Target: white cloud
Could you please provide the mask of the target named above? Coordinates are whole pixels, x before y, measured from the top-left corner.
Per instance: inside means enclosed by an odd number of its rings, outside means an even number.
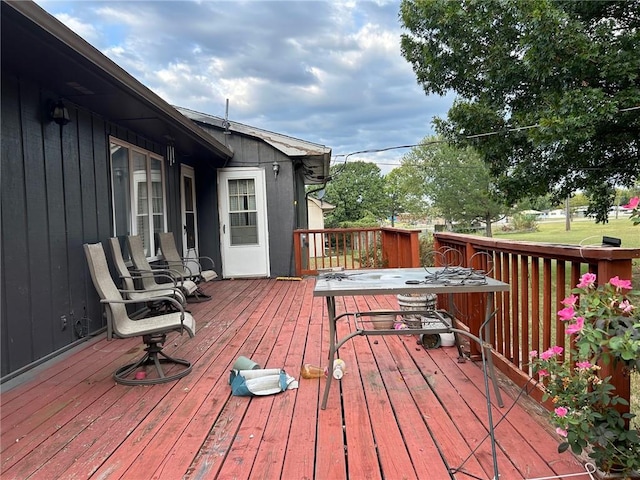
[[[61,13],[54,16],[58,19],[58,20],[84,39],[88,42],[91,43],[95,41],[99,38],[99,33],[93,25],[83,22],[78,18],[66,13]]]
[[[355,1],[142,1],[41,1],[37,2],[169,103],[220,116],[224,115],[225,99],[230,99],[230,119],[329,146],[337,154],[416,143],[431,132],[432,116],[445,116],[453,98],[427,97],[417,84],[411,67],[400,55],[400,25],[398,21],[399,0]],[[405,150],[363,156],[380,164],[396,163]]]

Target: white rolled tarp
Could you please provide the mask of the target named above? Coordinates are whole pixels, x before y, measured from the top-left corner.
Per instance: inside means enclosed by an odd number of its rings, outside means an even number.
[[[298,382],[282,369],[257,369],[253,370],[231,370],[229,383],[230,383],[233,395],[240,396],[259,396],[276,394],[291,389],[298,388]]]

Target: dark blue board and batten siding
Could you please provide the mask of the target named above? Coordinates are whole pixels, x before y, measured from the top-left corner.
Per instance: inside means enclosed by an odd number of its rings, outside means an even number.
[[[270,277],[291,276],[295,275],[295,263],[293,253],[293,230],[297,228],[306,228],[306,204],[303,180],[297,177],[292,160],[283,153],[262,140],[237,133],[226,135],[221,130],[201,122],[197,122],[201,127],[216,139],[230,148],[234,153],[233,158],[227,162],[226,167],[251,167],[265,169],[265,175],[269,241]],[[200,221],[203,229],[218,227],[218,223],[209,216]],[[280,168],[278,176],[273,175],[273,162],[278,162]],[[209,213],[217,216],[217,208]],[[200,184],[198,188],[203,189],[204,185]],[[202,208],[199,202],[198,209]],[[213,236],[213,232],[208,233]]]
[[[47,101],[58,99],[54,93],[43,91],[37,84],[3,73],[2,78],[1,180],[2,228],[1,370],[3,377],[71,344],[81,336],[100,331],[105,325],[101,307],[89,276],[82,247],[83,243],[104,240],[111,236],[112,215],[109,182],[109,134],[158,154],[160,147],[144,141],[131,132],[109,123],[99,116],[68,104],[71,122],[63,127],[47,120]],[[178,175],[177,169],[167,169],[167,177]],[[170,178],[168,184],[174,188],[179,178]],[[175,208],[169,208],[168,217],[176,217]],[[67,327],[62,329],[61,316],[66,317]]]

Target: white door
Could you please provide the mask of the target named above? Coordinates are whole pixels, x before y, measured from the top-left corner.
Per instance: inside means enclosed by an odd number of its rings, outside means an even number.
[[[185,165],[181,165],[181,205],[183,257],[189,258],[193,258],[197,257],[198,236],[195,185],[193,168]],[[187,266],[197,270],[197,265],[191,266],[188,263]]]
[[[265,177],[264,170],[255,168],[218,169],[219,205],[222,254],[222,270],[224,278],[245,277],[266,277],[270,275],[269,264]]]

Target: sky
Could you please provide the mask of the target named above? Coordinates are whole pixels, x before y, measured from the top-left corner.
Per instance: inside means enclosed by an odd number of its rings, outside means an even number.
[[[417,144],[426,136],[433,134],[432,120],[435,116],[445,118],[454,97],[427,96],[418,84],[411,66],[400,54],[401,23],[399,19],[399,0],[353,1],[265,1],[261,0],[191,1],[96,1],[36,0],[39,5],[170,104],[221,117],[225,116],[225,100],[229,100],[229,120],[324,145],[332,149],[332,163],[343,162],[346,156],[354,152]],[[349,160],[373,161],[386,173],[391,170],[409,150],[405,148],[348,156]]]

